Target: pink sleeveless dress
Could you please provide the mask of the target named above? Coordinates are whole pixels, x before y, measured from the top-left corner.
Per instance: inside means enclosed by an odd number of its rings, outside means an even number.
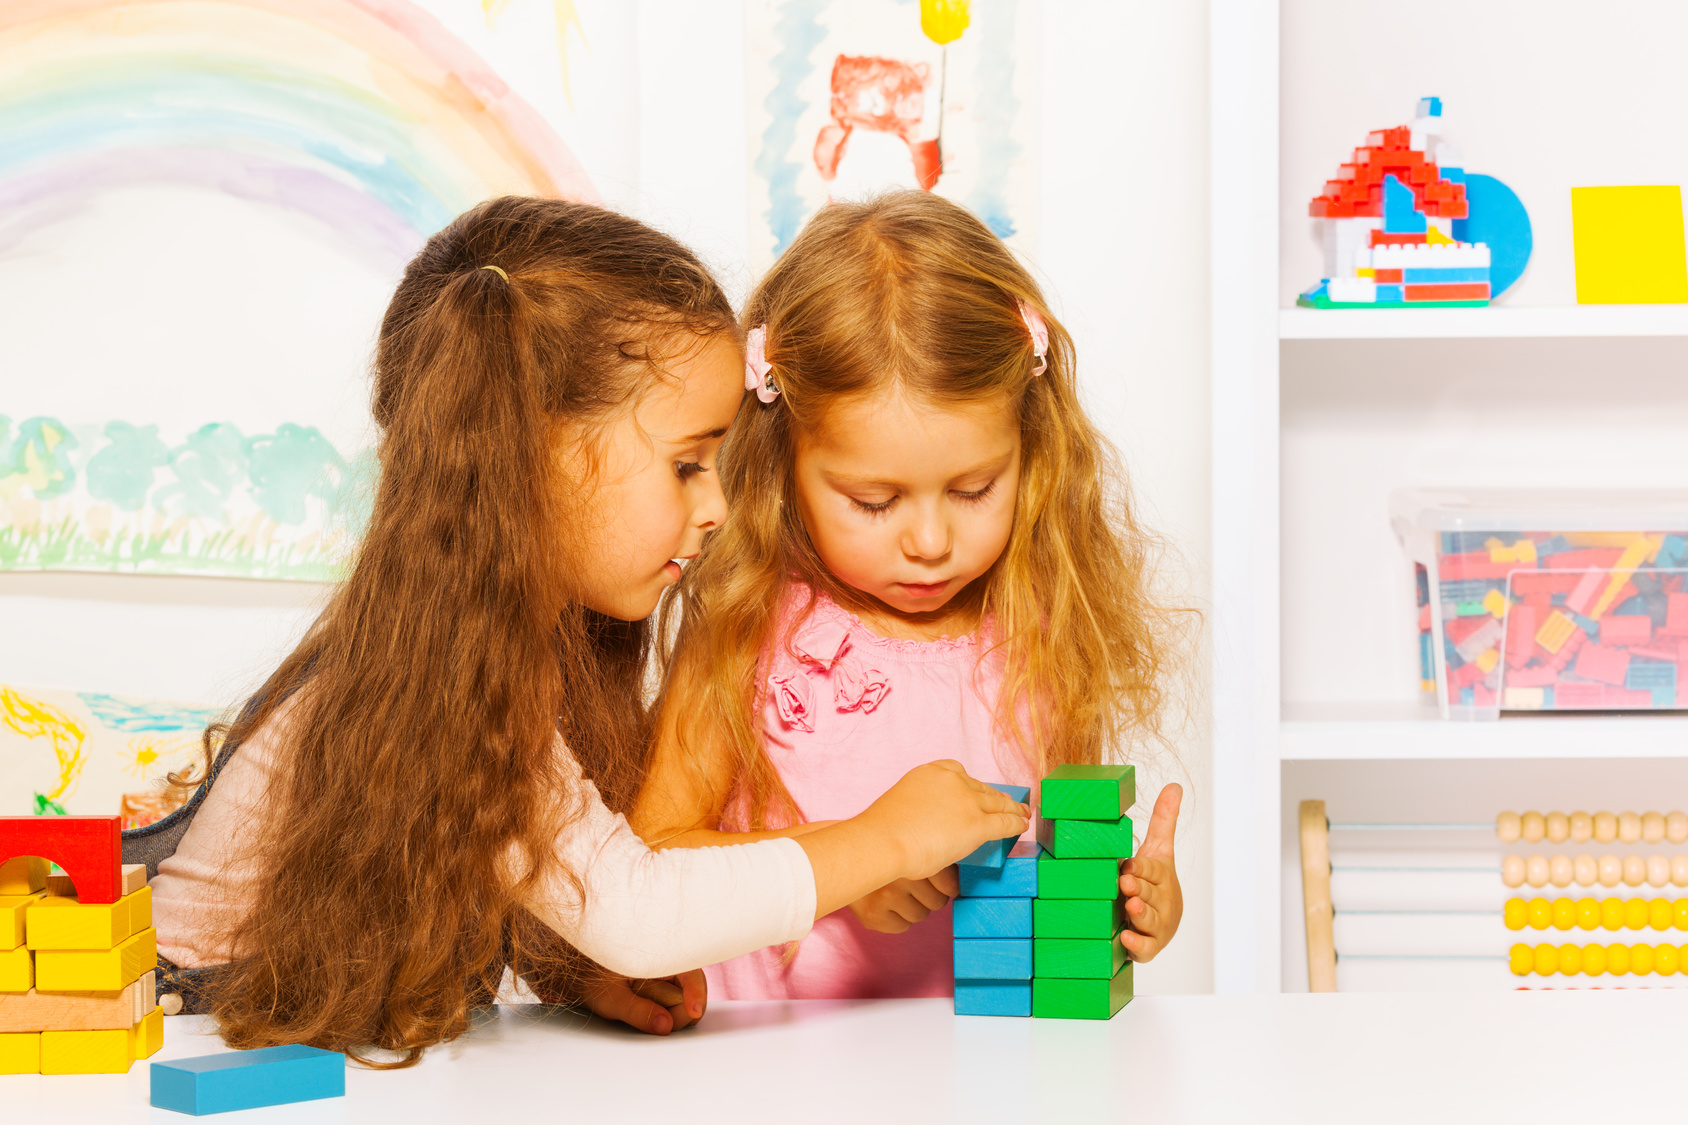
[[[807,822],[856,816],[915,766],[938,759],[958,759],[976,779],[1030,786],[1030,768],[995,733],[993,711],[1001,674],[991,657],[981,664],[977,637],[922,642],[878,637],[822,593],[793,634],[787,627],[806,599],[806,586],[785,591],[785,615],[775,636],[792,640],[763,653],[761,668],[766,697],[759,719],[767,751]],[[819,920],[797,947],[772,946],[705,968],[711,998],[780,999],[916,997],[948,996],[953,988],[950,909],[947,905],[901,935],[866,930],[847,907]]]

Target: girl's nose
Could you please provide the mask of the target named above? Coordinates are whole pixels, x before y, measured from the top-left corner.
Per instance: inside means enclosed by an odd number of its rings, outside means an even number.
[[[720,486],[718,473],[703,474],[700,482],[704,486],[697,506],[694,510],[693,519],[694,526],[705,532],[717,529],[724,520],[728,509],[724,494]]]
[[[937,512],[931,511],[917,512],[904,534],[903,550],[911,557],[928,560],[936,560],[947,556],[951,548],[951,538],[949,525]]]

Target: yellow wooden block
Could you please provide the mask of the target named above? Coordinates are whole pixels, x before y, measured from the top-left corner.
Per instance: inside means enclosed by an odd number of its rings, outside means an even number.
[[[0,1074],[31,1074],[40,1072],[40,1032],[0,1034]]]
[[[134,1061],[133,1050],[134,1032],[132,1028],[114,1030],[48,1031],[41,1033],[40,1072],[46,1074],[126,1073]]]
[[[1681,189],[1677,186],[1621,186],[1571,188],[1577,302],[1581,304],[1688,302],[1688,255],[1685,250]]]
[[[33,964],[33,954],[25,946],[21,945],[12,950],[0,953],[0,992],[27,992],[34,984]]]
[[[28,946],[35,950],[110,949],[151,924],[150,888],[144,887],[110,904],[80,904],[77,899],[49,896],[39,899],[28,909]]]
[[[0,951],[15,949],[25,944],[27,907],[41,895],[37,894],[0,896]]]
[[[45,889],[50,866],[46,859],[32,856],[21,856],[0,863],[0,896],[26,895]]]
[[[157,955],[155,930],[148,928],[109,950],[41,950],[35,956],[36,987],[44,991],[95,991],[121,989],[155,967]]]
[[[162,1009],[155,1006],[135,1024],[132,1030],[131,1052],[134,1059],[138,1060],[150,1057],[162,1047],[164,1034]]]

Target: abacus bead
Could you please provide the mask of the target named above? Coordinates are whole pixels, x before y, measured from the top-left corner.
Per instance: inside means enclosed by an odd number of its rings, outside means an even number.
[[[1668,899],[1660,898],[1655,898],[1649,901],[1649,924],[1652,929],[1659,931],[1664,931],[1671,928],[1674,914],[1673,905]]]
[[[1642,856],[1632,854],[1623,859],[1623,881],[1627,886],[1636,887],[1642,885],[1647,879],[1647,862]]]
[[[1688,812],[1678,811],[1673,811],[1666,816],[1666,838],[1673,843],[1679,843],[1688,842]]]
[[[1534,951],[1534,969],[1537,974],[1545,976],[1552,976],[1557,970],[1558,950],[1556,946],[1548,943],[1542,943],[1535,946]]]
[[[1566,975],[1576,975],[1581,972],[1582,964],[1581,949],[1576,945],[1567,943],[1559,946],[1558,953],[1557,967],[1560,972]]]
[[[1548,840],[1554,843],[1562,843],[1567,840],[1569,833],[1569,826],[1568,817],[1563,812],[1549,812],[1545,818],[1545,833]]]
[[[1660,975],[1672,975],[1677,972],[1679,965],[1679,951],[1676,945],[1668,943],[1662,943],[1654,947],[1654,971]]]
[[[1549,865],[1550,880],[1556,887],[1568,887],[1574,879],[1574,864],[1571,857],[1561,854],[1556,854],[1550,858]]]
[[[1516,944],[1511,947],[1510,954],[1510,968],[1512,973],[1519,976],[1528,975],[1534,969],[1534,956],[1532,948],[1526,944]]]
[[[1593,835],[1593,818],[1586,812],[1579,811],[1569,814],[1569,837],[1571,841],[1580,843],[1589,841]]]
[[[1631,946],[1630,951],[1630,971],[1638,975],[1648,975],[1654,970],[1655,952],[1651,945],[1644,943],[1638,943]]]
[[[1624,900],[1617,898],[1607,898],[1601,901],[1601,924],[1603,929],[1615,931],[1622,928],[1625,920],[1625,913]]]
[[[1607,963],[1606,947],[1597,943],[1584,946],[1582,952],[1582,967],[1585,974],[1592,976],[1600,975],[1605,971]]]
[[[1617,856],[1608,854],[1600,857],[1598,861],[1598,880],[1601,886],[1609,887],[1615,887],[1622,881],[1623,865],[1621,860]]]
[[[1598,881],[1599,866],[1594,857],[1585,853],[1575,857],[1573,864],[1574,880],[1579,886],[1590,887],[1595,885]]]
[[[1550,865],[1547,857],[1539,854],[1529,856],[1526,861],[1526,877],[1530,885],[1534,887],[1543,887],[1549,882]]]
[[[1597,812],[1593,818],[1593,827],[1594,839],[1599,842],[1606,843],[1614,841],[1617,837],[1617,817],[1609,812]]]
[[[1599,927],[1601,920],[1601,909],[1599,901],[1591,897],[1585,897],[1577,900],[1577,925],[1584,930],[1593,930]]]
[[[1522,856],[1510,855],[1504,858],[1502,864],[1502,876],[1503,884],[1510,888],[1515,888],[1524,884],[1526,877],[1526,865]]]
[[[1521,837],[1524,841],[1534,843],[1540,842],[1545,836],[1545,819],[1540,812],[1529,811],[1521,815]]]
[[[1552,905],[1552,923],[1555,928],[1561,930],[1569,930],[1575,925],[1577,913],[1574,900],[1564,897],[1553,900]]]
[[[1672,884],[1679,886],[1688,886],[1688,854],[1680,854],[1670,858],[1670,870]]]
[[[1551,924],[1553,916],[1551,904],[1544,898],[1537,897],[1530,900],[1527,905],[1528,911],[1528,922],[1531,928],[1539,930],[1545,929]]]
[[[1658,843],[1664,841],[1666,828],[1664,816],[1657,812],[1648,812],[1641,817],[1641,831],[1643,841],[1649,843]]]
[[[1618,816],[1618,841],[1628,844],[1640,843],[1641,837],[1641,819],[1639,815],[1633,812],[1624,812]]]
[[[1625,943],[1613,943],[1606,948],[1606,970],[1615,975],[1624,975],[1629,972],[1631,965],[1630,949]]]
[[[1526,925],[1528,918],[1528,907],[1524,899],[1516,898],[1507,898],[1504,909],[1504,921],[1507,928],[1511,930],[1520,930]]]
[[[1675,928],[1679,930],[1688,930],[1688,899],[1676,899],[1673,904],[1673,923]]]
[[[1671,867],[1669,859],[1662,855],[1655,854],[1646,859],[1646,877],[1648,884],[1654,887],[1662,887],[1670,883]]]
[[[1627,928],[1637,930],[1646,928],[1650,919],[1650,910],[1647,900],[1638,897],[1625,900],[1625,924]]]
[[[1504,843],[1512,843],[1519,840],[1521,832],[1521,819],[1518,813],[1510,811],[1506,811],[1499,814],[1496,821],[1496,830],[1498,839]]]

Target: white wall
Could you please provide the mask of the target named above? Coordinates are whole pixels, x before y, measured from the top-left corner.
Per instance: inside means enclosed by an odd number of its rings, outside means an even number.
[[[1047,0],[1042,21],[1043,204],[1036,266],[1061,317],[1075,333],[1089,406],[1126,456],[1144,516],[1175,548],[1166,579],[1171,596],[1198,606],[1206,597],[1208,551],[1206,6]],[[581,2],[587,46],[570,54],[578,114],[565,136],[607,199],[697,247],[738,297],[747,290],[745,181],[747,170],[741,0]],[[0,682],[229,703],[248,693],[307,626],[323,591],[319,587],[224,580],[96,575],[0,574],[0,639],[28,636],[29,643],[0,644]],[[1183,779],[1189,792],[1178,842],[1187,906],[1185,928],[1168,954],[1136,977],[1141,992],[1204,991],[1211,987],[1209,769],[1201,659],[1194,659],[1195,680],[1181,687],[1197,711],[1171,757],[1144,763],[1145,813],[1160,780]],[[496,59],[473,5],[431,5],[472,45]],[[545,71],[512,75],[512,84],[543,109],[561,104]],[[500,19],[521,21],[530,34],[551,34],[537,0],[516,0]],[[614,69],[610,62],[629,38],[638,43],[637,67]]]

